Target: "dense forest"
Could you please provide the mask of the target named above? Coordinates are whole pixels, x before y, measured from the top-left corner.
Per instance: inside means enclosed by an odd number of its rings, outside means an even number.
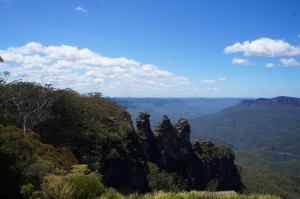
[[[217,191],[224,190],[234,190],[238,192],[249,194],[253,192],[280,195],[285,198],[297,198],[288,191],[285,195],[275,191],[278,185],[270,183],[257,171],[242,168],[234,164],[235,156],[230,148],[223,146],[218,146],[209,141],[201,142],[196,141],[190,142],[191,131],[189,122],[182,117],[174,126],[166,114],[152,131],[150,120],[150,114],[142,112],[136,119],[135,129],[130,115],[125,107],[104,97],[99,93],[80,94],[70,89],[56,89],[49,85],[41,85],[36,83],[17,81],[7,83],[1,78],[0,91],[0,177],[0,188],[1,198],[90,198],[108,195],[121,198],[126,197],[119,194],[144,193],[162,191],[167,191],[174,197],[171,193],[195,190]],[[258,183],[263,183],[268,186],[262,186]],[[146,194],[142,197],[152,197]]]
[[[63,194],[67,198],[85,198],[99,196],[105,192],[106,188],[110,187],[124,194],[135,192],[143,193],[151,191],[226,190],[242,191],[243,187],[238,170],[234,163],[234,154],[229,148],[215,145],[211,142],[190,142],[190,127],[188,121],[184,119],[179,120],[176,125],[172,125],[168,117],[164,116],[162,120],[152,132],[148,113],[141,113],[136,122],[136,129],[134,128],[130,115],[124,107],[104,97],[99,93],[91,93],[82,95],[70,89],[56,89],[48,85],[18,81],[7,83],[2,79],[0,86],[1,99],[0,120],[0,147],[1,173],[0,188],[1,198],[38,198],[44,196],[57,199],[57,194]]]

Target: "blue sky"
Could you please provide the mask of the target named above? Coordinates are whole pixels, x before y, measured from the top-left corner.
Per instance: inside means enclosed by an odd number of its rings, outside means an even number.
[[[38,82],[43,84],[50,83],[59,88],[71,88],[81,93],[94,92],[101,92],[106,96],[117,97],[273,97],[282,95],[300,97],[300,0],[158,0],[44,0],[0,0],[1,35],[0,56],[6,61],[0,64],[0,71],[9,71],[10,75],[6,78],[7,82],[18,79]]]

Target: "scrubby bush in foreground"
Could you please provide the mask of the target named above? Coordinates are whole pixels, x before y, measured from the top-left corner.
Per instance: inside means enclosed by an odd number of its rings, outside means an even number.
[[[102,199],[280,199],[279,197],[268,195],[255,195],[257,194],[249,195],[229,194],[225,195],[217,194],[218,193],[206,192],[193,191],[189,192],[160,192],[148,193],[144,195],[133,194],[128,196],[124,196],[116,193],[114,192],[109,192],[105,194],[100,198]]]

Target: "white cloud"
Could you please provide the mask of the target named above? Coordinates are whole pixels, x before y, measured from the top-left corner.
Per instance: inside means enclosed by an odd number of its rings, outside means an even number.
[[[285,67],[292,66],[300,66],[300,63],[296,60],[293,58],[285,59],[287,58],[282,58],[281,60],[280,58],[280,63],[284,65]]]
[[[212,84],[216,83],[216,81],[212,79],[207,79],[209,80],[201,80],[200,82],[204,84]]]
[[[78,7],[75,7],[75,11],[87,13],[87,10],[80,6],[76,6]]]
[[[265,66],[269,68],[275,67],[274,66],[274,64],[272,63],[266,63]]]
[[[223,89],[217,88],[213,87],[215,88],[209,89],[209,90],[217,92],[217,91],[221,91]]]
[[[228,80],[224,77],[219,77],[218,80],[221,81],[225,81]]]
[[[300,55],[300,46],[294,46],[288,43],[283,40],[275,40],[268,38],[262,38],[252,41],[245,41],[242,43],[238,42],[230,46],[228,46],[224,49],[224,53],[226,54],[242,52],[246,56],[266,56],[270,57],[279,56],[293,56]]]
[[[59,46],[43,46],[41,43],[32,42],[20,47],[10,47],[5,50],[0,50],[1,56],[5,60],[5,64],[0,66],[0,71],[6,70],[11,73],[11,80],[20,78],[26,81],[32,81],[39,82],[43,84],[50,83],[59,88],[64,88],[68,87],[73,89],[82,93],[93,91],[99,91],[111,96],[111,95],[120,96],[119,92],[124,92],[124,96],[133,96],[140,92],[150,95],[154,89],[158,93],[164,93],[160,90],[167,89],[171,93],[180,88],[190,85],[188,78],[176,75],[168,71],[161,69],[157,66],[149,64],[143,64],[135,60],[124,58],[126,57],[115,58],[103,56],[86,48],[80,49],[74,46],[63,45]]]
[[[251,62],[249,60],[240,58],[235,58],[233,59],[232,59],[231,63],[234,64],[251,65]]]

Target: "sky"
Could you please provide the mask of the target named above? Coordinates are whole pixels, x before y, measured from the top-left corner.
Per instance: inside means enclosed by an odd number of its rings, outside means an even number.
[[[0,65],[0,71],[7,83],[17,80],[51,84],[56,88],[70,88],[80,93],[99,92],[108,97],[265,97],[287,96],[300,97],[300,0],[294,0],[42,0],[0,0],[0,17],[1,21],[0,32],[0,56],[5,60]],[[4,77],[3,71],[8,71],[9,75]]]

